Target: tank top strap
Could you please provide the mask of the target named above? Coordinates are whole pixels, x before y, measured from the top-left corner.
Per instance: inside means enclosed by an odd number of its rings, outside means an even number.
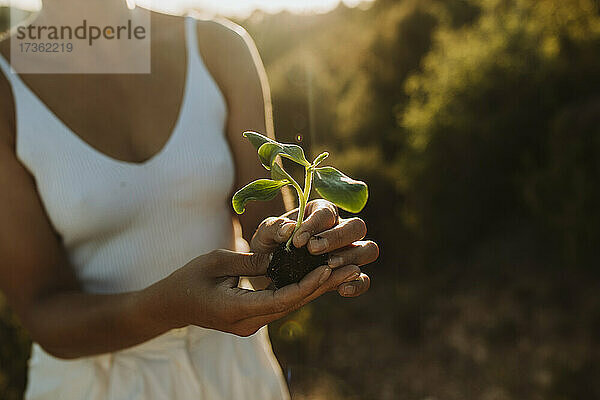
[[[185,29],[186,41],[187,53],[190,61],[197,58],[199,56],[198,51],[198,46],[196,24],[196,20],[193,16],[187,15],[185,18]]]
[[[203,16],[201,15],[197,15],[189,14],[184,17],[185,21],[185,30],[187,51],[190,69],[199,70],[201,74],[208,76],[210,80],[214,80],[199,49],[197,26],[197,20]]]

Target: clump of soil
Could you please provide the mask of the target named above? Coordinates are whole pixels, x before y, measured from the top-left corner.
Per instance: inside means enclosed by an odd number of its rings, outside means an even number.
[[[315,255],[310,254],[305,246],[298,248],[292,245],[287,250],[285,242],[275,249],[272,259],[267,270],[266,276],[272,280],[276,288],[280,288],[290,284],[298,282],[306,275],[318,267],[324,265],[328,264],[329,254]]]

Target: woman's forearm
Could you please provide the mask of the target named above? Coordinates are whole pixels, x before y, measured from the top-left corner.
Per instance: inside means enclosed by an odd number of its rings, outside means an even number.
[[[69,359],[117,351],[136,345],[153,338],[175,327],[169,320],[163,296],[157,284],[141,291],[117,294],[91,294],[80,292],[62,292],[40,298],[32,305],[27,316],[27,325],[34,341],[38,342],[45,350],[56,357]]]

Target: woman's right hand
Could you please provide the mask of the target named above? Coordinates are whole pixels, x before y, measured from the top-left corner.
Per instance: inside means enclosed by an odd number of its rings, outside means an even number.
[[[242,253],[225,250],[215,250],[209,253],[196,258],[166,278],[147,289],[159,297],[162,306],[157,317],[171,328],[194,325],[231,333],[241,336],[249,336],[265,325],[290,313],[344,282],[348,277],[341,273],[334,272],[327,266],[318,267],[299,282],[276,290],[263,290],[255,291],[238,288],[239,278],[243,276],[259,276],[265,274],[270,260],[270,254]]]

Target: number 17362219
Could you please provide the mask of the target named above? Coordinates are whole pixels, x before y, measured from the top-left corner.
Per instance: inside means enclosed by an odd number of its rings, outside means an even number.
[[[62,42],[60,43],[56,42],[24,42],[19,44],[19,50],[23,53],[69,53],[73,51],[73,43],[69,42]]]

